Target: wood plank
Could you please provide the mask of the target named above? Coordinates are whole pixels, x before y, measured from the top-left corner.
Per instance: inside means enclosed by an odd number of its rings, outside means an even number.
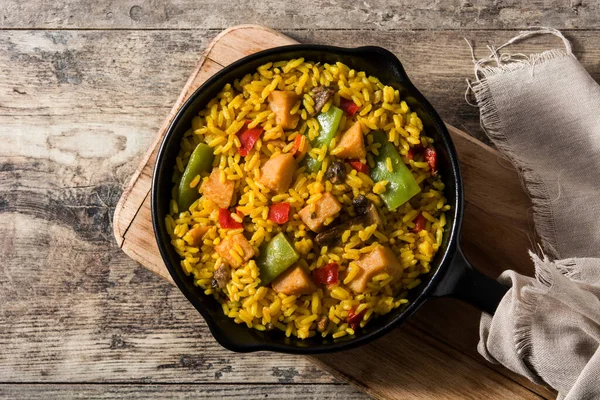
[[[0,377],[15,381],[39,380],[118,381],[212,382],[214,372],[231,365],[232,371],[223,373],[223,382],[238,382],[259,373],[264,382],[277,382],[285,373],[289,382],[324,382],[321,370],[302,359],[266,353],[253,356],[234,356],[215,345],[200,318],[178,292],[137,267],[112,244],[111,215],[121,191],[139,163],[207,43],[218,33],[210,30],[183,31],[62,31],[58,32],[0,31],[0,65],[8,77],[0,83],[0,156],[3,162],[0,171],[0,247],[5,249],[0,276],[0,317],[4,322],[0,331],[0,342],[6,350],[0,358]],[[479,43],[498,43],[511,37],[515,32],[481,31],[406,32],[340,31],[322,29],[313,31],[296,30],[288,31],[296,40],[343,45],[381,44],[400,56],[410,75],[447,121],[474,133],[478,131],[477,110],[463,104],[464,78],[471,73],[468,51],[461,36],[477,37]],[[569,32],[581,61],[596,79],[600,79],[600,50],[596,32]],[[534,51],[555,43],[553,38],[538,38],[529,46]],[[192,363],[189,354],[207,354],[206,362]],[[431,302],[432,309],[454,306],[452,301]],[[486,253],[502,256],[496,246],[486,245]],[[121,313],[122,317],[101,322],[105,315]],[[485,265],[490,259],[475,260],[476,265]],[[52,344],[48,352],[41,349],[44,342]],[[35,246],[31,246],[31,230],[35,232]],[[504,230],[503,237],[518,241]],[[199,345],[200,339],[213,345]],[[171,322],[189,319],[189,323]]]
[[[4,0],[0,8],[0,21],[3,28],[36,29],[70,29],[74,28],[97,29],[224,29],[230,26],[246,23],[264,24],[276,29],[367,29],[388,30],[407,29],[411,30],[432,29],[517,29],[527,26],[543,25],[572,29],[596,29],[600,7],[596,1],[575,1],[543,0],[500,2],[491,0],[439,2],[435,1],[417,2],[406,0],[373,0],[341,3],[321,0],[309,0],[301,2],[283,2],[268,0],[249,4],[240,0],[221,2],[210,0],[149,0],[100,2],[69,0],[60,2]]]
[[[542,397],[492,371],[492,369],[441,343],[422,331],[406,325],[377,340],[375,343],[349,351],[312,357],[323,367],[333,374],[347,380],[360,387],[369,395],[379,399],[484,399],[538,399]],[[381,366],[384,360],[393,361],[394,365]],[[442,371],[452,371],[448,374],[440,373]]]
[[[149,192],[144,185],[136,185],[136,182],[140,179],[147,181],[152,178],[154,163],[148,161],[156,159],[158,150],[162,137],[156,136],[147,151],[139,166],[132,176],[129,183],[124,192],[116,209],[114,229],[116,239],[119,245],[123,247],[123,240],[122,240],[136,215],[140,211],[135,202],[126,201],[130,196],[133,198],[140,198],[147,197],[146,204],[149,204]],[[201,79],[206,80],[223,67],[209,59],[205,59],[199,62],[197,69],[192,75],[196,76]],[[167,117],[162,124],[159,130],[164,131],[170,123],[176,112],[186,99],[195,90],[192,86],[189,81],[185,86],[190,89],[181,93]],[[137,262],[143,262],[140,260],[136,259]],[[155,247],[157,243],[152,243]]]
[[[63,399],[67,400],[110,399],[124,398],[136,400],[175,398],[183,400],[212,399],[247,399],[271,397],[277,399],[334,399],[363,400],[368,398],[365,394],[349,385],[332,384],[310,385],[293,385],[287,384],[265,385],[249,385],[245,383],[231,384],[210,384],[195,385],[187,384],[167,385],[143,384],[62,384],[0,384],[0,397],[13,400],[40,398]]]
[[[109,222],[99,224],[101,202],[87,189],[66,190],[60,189],[46,190],[43,195],[33,188],[22,188],[16,197],[6,197],[6,182],[28,168],[0,173],[1,210],[0,215],[0,248],[4,249],[0,272],[0,382],[64,382],[79,383],[92,382],[183,383],[310,384],[339,382],[306,359],[294,356],[268,353],[238,354],[226,350],[216,343],[198,313],[175,287],[130,260],[109,238],[112,234]],[[101,194],[113,212],[118,196],[117,191],[115,196],[108,198]]]
[[[0,67],[5,71],[11,71],[10,78],[0,82],[0,115],[9,127],[0,134],[13,135],[27,120],[12,120],[20,116],[33,117],[51,127],[62,121],[71,122],[74,118],[87,125],[74,128],[89,135],[102,128],[114,133],[117,128],[135,135],[135,139],[128,137],[128,150],[138,151],[127,159],[135,159],[131,165],[119,165],[125,181],[130,177],[161,124],[179,95],[186,80],[197,64],[204,49],[217,31],[62,31],[50,32],[28,31],[0,31]],[[477,38],[477,55],[485,55],[485,44],[501,43],[514,36],[514,31],[446,31],[442,33],[432,31],[392,32],[319,30],[315,31],[287,31],[293,38],[302,42],[360,46],[376,44],[389,49],[401,59],[410,77],[432,103],[446,122],[485,142],[478,120],[478,111],[464,102],[465,78],[473,77],[470,53],[462,37]],[[580,60],[596,80],[600,80],[600,48],[594,31],[566,32]],[[525,46],[517,47],[518,51],[537,51],[561,44],[557,38],[546,36],[534,39]],[[43,143],[48,135],[44,129],[36,128],[31,135]],[[19,154],[26,149],[10,149],[12,154]]]

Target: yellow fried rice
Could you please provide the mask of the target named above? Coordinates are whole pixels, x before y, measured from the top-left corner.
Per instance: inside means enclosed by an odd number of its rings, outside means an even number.
[[[303,339],[314,335],[331,336],[335,339],[356,333],[347,321],[349,313],[362,314],[361,327],[377,316],[408,303],[407,291],[421,284],[420,276],[430,271],[430,262],[441,244],[448,206],[443,193],[444,185],[439,175],[432,174],[427,163],[406,157],[411,148],[432,146],[433,140],[425,135],[422,122],[400,97],[399,92],[363,72],[356,71],[341,63],[320,64],[300,59],[264,64],[257,71],[229,84],[198,113],[182,140],[173,177],[174,186],[170,210],[165,222],[174,247],[181,258],[181,267],[207,295],[213,296],[220,302],[224,313],[236,322],[261,331],[274,328]],[[306,167],[299,167],[294,174],[291,186],[285,193],[274,193],[259,183],[260,167],[273,156],[291,151],[297,135],[303,135],[310,140],[302,140],[302,147],[308,149],[308,142],[318,136],[319,124],[313,114],[315,103],[310,91],[319,86],[332,87],[336,92],[323,107],[323,113],[332,105],[339,106],[341,97],[351,100],[360,107],[354,116],[343,115],[339,131],[344,131],[360,120],[367,152],[366,162],[372,169],[377,148],[370,131],[382,130],[395,146],[421,188],[421,192],[392,212],[387,209],[378,194],[387,189],[364,174],[351,169],[343,184],[334,184],[325,178],[325,172],[335,156],[331,154],[339,135],[327,146],[310,149],[307,154],[324,162],[317,173],[308,173]],[[327,287],[321,285],[311,294],[296,296],[276,292],[269,286],[262,286],[257,262],[253,258],[232,270],[230,280],[223,289],[214,289],[211,284],[215,268],[222,260],[215,248],[225,237],[244,232],[257,255],[260,245],[284,231],[300,256],[298,264],[309,272],[332,262],[339,264],[340,283]],[[191,185],[198,188],[200,197],[186,210],[179,210],[176,198],[179,181],[195,146],[203,141],[214,150],[213,166],[220,169],[221,179],[235,182],[235,198],[239,209],[245,215],[243,229],[221,229],[218,222],[219,206],[202,195],[202,185],[209,173],[196,177]],[[382,226],[352,226],[342,234],[340,242],[331,248],[316,246],[312,233],[298,215],[298,211],[320,198],[324,192],[331,192],[342,206],[342,212],[352,213],[352,198],[362,194],[376,205],[386,223]],[[356,293],[347,286],[356,275],[359,269],[355,261],[382,244],[390,248],[403,266],[401,278],[395,281],[387,274],[376,275],[363,293]],[[294,91],[300,98],[290,112],[301,117],[296,129],[285,131],[275,121],[275,116],[267,104],[268,95],[275,90]],[[263,126],[264,131],[247,158],[237,153],[241,144],[237,134],[248,119],[252,121],[247,127]],[[291,206],[289,221],[281,226],[268,220],[269,206],[274,202],[288,202]],[[210,227],[200,247],[195,247],[188,233],[197,223]],[[416,234],[414,220],[420,213],[426,220],[424,228]],[[326,329],[317,331],[316,322],[325,316],[329,318]]]

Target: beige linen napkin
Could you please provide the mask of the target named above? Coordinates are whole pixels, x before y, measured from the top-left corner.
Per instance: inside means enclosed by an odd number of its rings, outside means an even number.
[[[559,399],[600,399],[600,87],[573,56],[569,42],[556,29],[540,28],[533,31],[524,32],[500,48],[489,47],[492,55],[477,62],[474,57],[476,80],[470,86],[480,109],[482,126],[491,139],[518,167],[533,202],[534,221],[542,250],[539,255],[531,254],[536,270],[535,278],[524,277],[512,271],[505,272],[498,280],[511,287],[493,317],[483,313],[481,321],[479,351],[488,361],[500,363],[538,383],[548,385],[559,391]],[[529,56],[501,53],[501,49],[515,42],[537,34],[553,34],[563,39],[566,49],[549,51]]]

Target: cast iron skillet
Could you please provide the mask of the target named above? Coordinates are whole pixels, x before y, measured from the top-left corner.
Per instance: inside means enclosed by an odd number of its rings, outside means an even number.
[[[349,349],[371,341],[398,326],[415,312],[430,297],[451,296],[471,303],[482,310],[492,315],[507,289],[492,279],[473,269],[464,257],[459,246],[459,236],[463,214],[463,186],[456,151],[445,126],[435,110],[410,81],[398,59],[390,51],[377,47],[363,47],[351,49],[320,45],[290,45],[271,49],[248,56],[222,69],[192,94],[174,118],[159,149],[152,182],[151,207],[153,224],[156,238],[162,257],[175,283],[204,318],[216,340],[223,346],[233,351],[244,352],[263,350],[303,354],[315,354]],[[448,213],[447,226],[442,245],[435,256],[430,273],[421,277],[423,283],[409,292],[409,303],[404,307],[373,319],[353,336],[338,339],[322,338],[318,335],[308,339],[287,338],[279,331],[261,332],[236,323],[223,314],[220,304],[211,296],[206,296],[180,268],[179,257],[172,246],[165,225],[165,218],[168,213],[172,187],[171,179],[182,136],[191,125],[192,118],[228,83],[256,70],[259,66],[271,61],[287,60],[300,57],[320,63],[333,63],[340,61],[355,69],[377,77],[386,84],[398,89],[412,110],[417,112],[429,136],[434,138],[438,157],[439,170],[446,186],[445,193],[451,209]]]

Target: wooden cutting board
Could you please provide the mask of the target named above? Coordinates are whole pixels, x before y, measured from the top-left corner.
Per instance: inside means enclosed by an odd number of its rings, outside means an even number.
[[[452,299],[434,299],[426,304],[410,321],[375,342],[351,351],[309,357],[315,362],[333,374],[354,384],[376,398],[404,399],[423,398],[431,399],[466,398],[482,399],[555,398],[555,394],[544,388],[537,386],[501,367],[489,364],[476,352],[479,312],[472,307]],[[526,274],[533,272],[527,256],[533,237],[529,199],[523,191],[517,174],[508,161],[493,149],[452,126],[448,127],[458,151],[465,183],[466,200],[462,244],[464,251],[475,266],[488,275],[496,277],[505,269],[513,269]],[[253,25],[243,25],[228,29],[217,36],[208,47],[200,63],[193,72],[117,205],[114,217],[114,232],[117,242],[126,254],[163,278],[172,281],[159,253],[154,237],[150,211],[151,177],[159,145],[171,119],[188,96],[206,80],[223,67],[249,54],[272,47],[296,43],[293,39],[265,27]]]

